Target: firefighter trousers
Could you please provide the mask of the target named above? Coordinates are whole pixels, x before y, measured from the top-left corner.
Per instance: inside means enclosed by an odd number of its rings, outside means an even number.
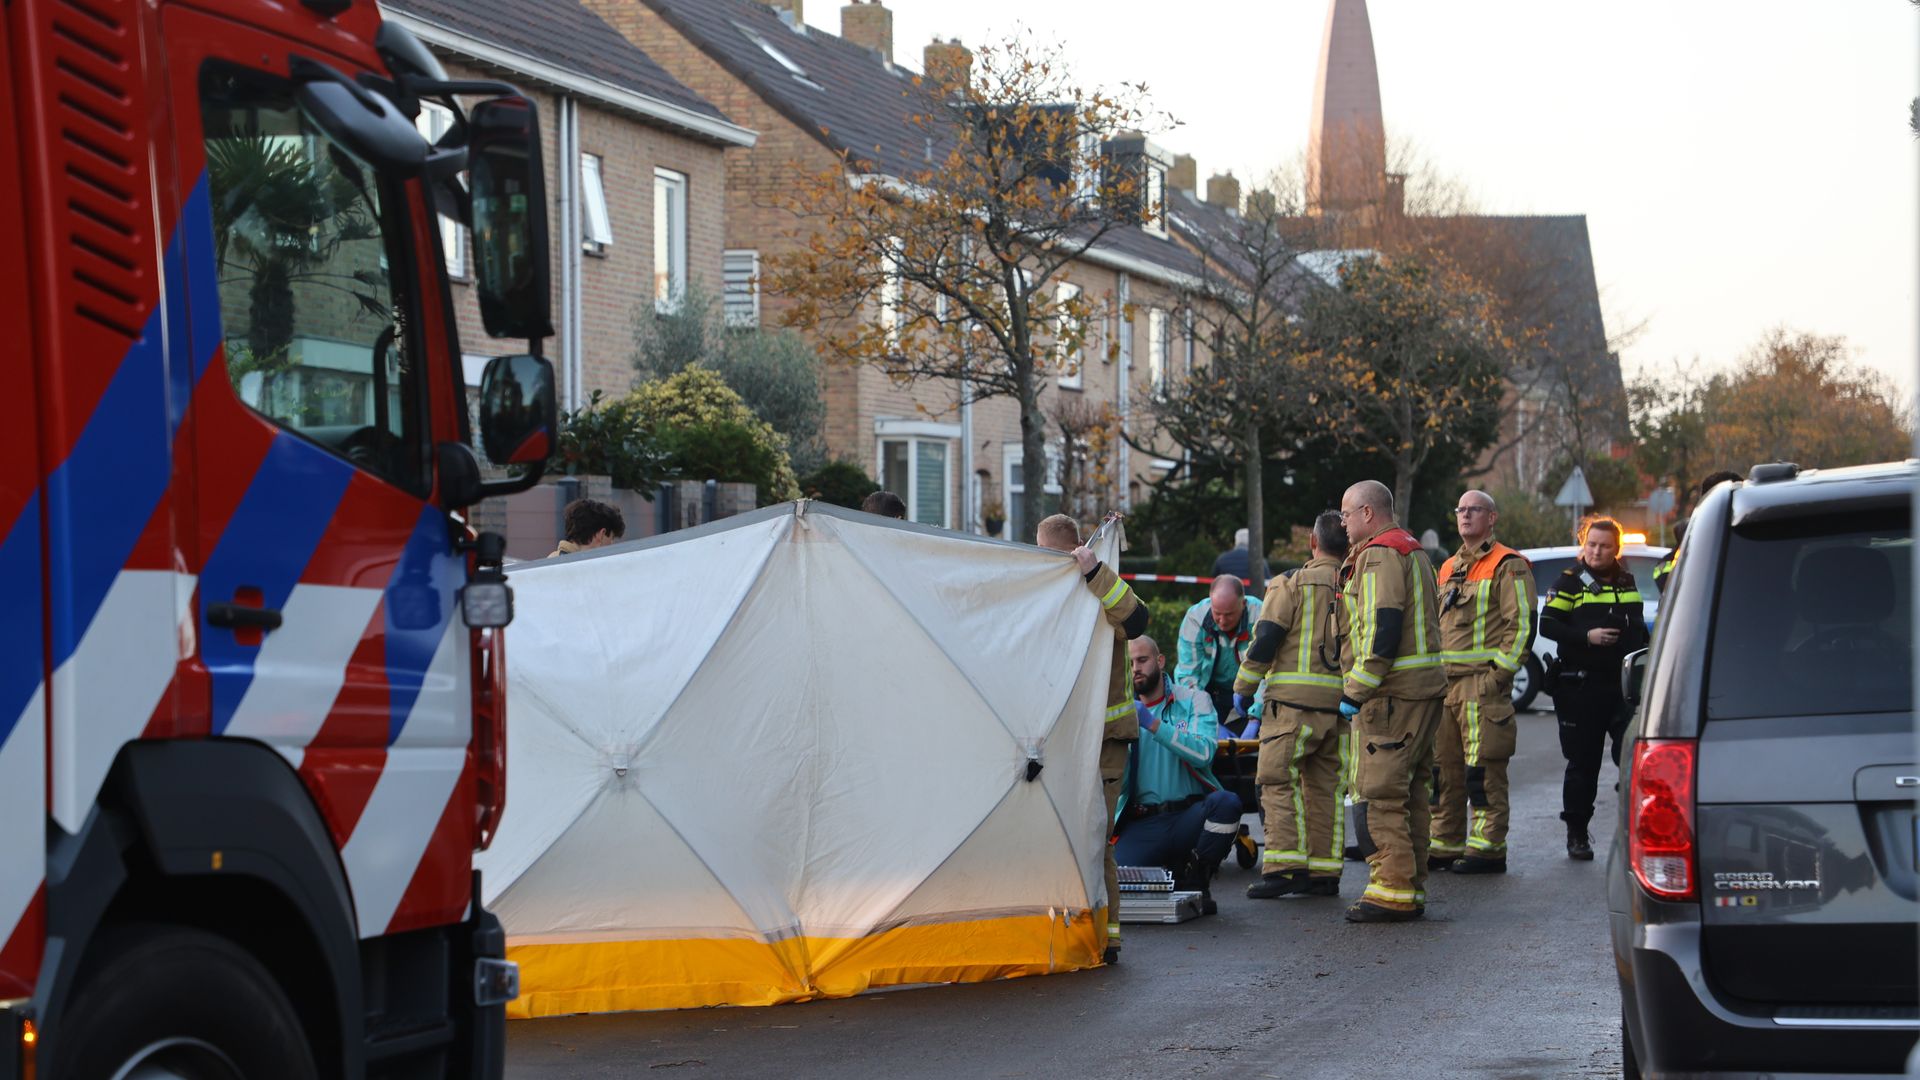
[[[1114,849],[1114,825],[1130,751],[1130,740],[1106,739],[1102,742],[1099,765],[1107,817],[1107,826],[1103,834],[1104,874],[1106,895],[1104,913],[1104,942],[1106,946],[1119,948],[1121,933],[1117,865]]]
[[[1258,783],[1266,838],[1260,866],[1263,873],[1304,872],[1310,876],[1338,879],[1343,869],[1344,807],[1348,775],[1349,725],[1335,712],[1311,711],[1284,705],[1270,699],[1266,704],[1255,779]]]
[[[1358,815],[1360,849],[1368,852],[1369,880],[1362,899],[1380,906],[1405,911],[1424,908],[1431,815],[1429,789],[1436,737],[1444,707],[1443,698],[1401,699],[1382,695],[1365,702],[1353,724],[1357,790],[1364,802],[1364,814]]]
[[[1510,816],[1508,764],[1515,752],[1517,735],[1510,680],[1501,678],[1490,666],[1470,673],[1451,675],[1435,748],[1434,801],[1430,854],[1436,856],[1472,855],[1488,859],[1505,859]]]

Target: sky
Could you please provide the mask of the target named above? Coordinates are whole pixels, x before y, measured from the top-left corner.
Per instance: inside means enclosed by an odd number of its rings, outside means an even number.
[[[1733,363],[1773,325],[1847,338],[1861,362],[1885,373],[1909,396],[1916,387],[1917,244],[1920,240],[1920,143],[1907,130],[1908,101],[1920,92],[1920,9],[1906,0],[1613,0],[1605,5],[1516,0],[1369,0],[1387,134],[1465,187],[1482,213],[1586,214],[1609,335],[1640,328],[1621,348],[1627,375],[1699,361],[1702,371]],[[1064,47],[1077,79],[1092,87],[1146,81],[1153,105],[1181,123],[1155,136],[1169,151],[1196,156],[1201,178],[1227,170],[1246,181],[1298,160],[1304,151],[1328,0],[890,0],[897,61],[919,70],[923,46],[935,35],[976,45],[1023,33]],[[806,0],[808,23],[838,33],[839,3]]]

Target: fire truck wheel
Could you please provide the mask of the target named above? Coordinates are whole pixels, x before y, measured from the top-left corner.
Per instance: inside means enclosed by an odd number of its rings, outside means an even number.
[[[56,1061],[48,1076],[119,1078],[162,1076],[194,1080],[242,1080],[259,1077],[313,1080],[317,1072],[297,1013],[268,970],[241,947],[211,932],[178,927],[136,926],[122,929],[101,942],[106,959],[92,968],[74,995],[51,1042]]]

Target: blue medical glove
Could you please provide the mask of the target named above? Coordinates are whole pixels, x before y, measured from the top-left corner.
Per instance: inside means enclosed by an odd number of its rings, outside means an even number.
[[[1251,702],[1250,696],[1243,694],[1236,693],[1232,695],[1232,703],[1236,711],[1246,715],[1250,712]]]
[[[1136,714],[1139,725],[1144,729],[1150,732],[1156,731],[1159,724],[1159,720],[1152,710],[1136,698],[1135,704]]]
[[[1257,739],[1259,736],[1260,722],[1256,719],[1250,719],[1238,738],[1249,740]]]
[[[1357,716],[1360,711],[1360,706],[1349,698],[1343,697],[1340,701],[1338,706],[1340,714],[1343,718],[1351,719]]]

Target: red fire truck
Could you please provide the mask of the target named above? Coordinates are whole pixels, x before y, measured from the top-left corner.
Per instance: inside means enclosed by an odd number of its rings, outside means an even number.
[[[0,1078],[499,1076],[504,1004],[517,989],[498,922],[482,908],[471,856],[497,825],[505,794],[503,629],[512,614],[497,537],[468,530],[462,509],[534,482],[555,430],[553,375],[538,346],[550,334],[545,202],[537,112],[507,84],[451,81],[421,44],[365,0],[12,0],[0,6],[0,331],[9,339],[0,371],[0,605]],[[527,354],[492,360],[479,387],[478,428],[491,473],[476,454],[440,236],[443,218],[472,229],[474,289],[490,336],[528,340]],[[430,146],[415,126],[423,99],[455,110],[453,128]]]

